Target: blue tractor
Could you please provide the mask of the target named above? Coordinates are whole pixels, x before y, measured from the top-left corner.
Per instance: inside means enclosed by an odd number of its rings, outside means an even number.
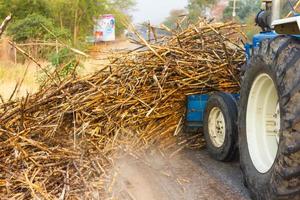
[[[264,9],[259,12],[256,18],[256,23],[262,28],[262,32],[254,36],[252,43],[245,45],[247,61],[241,70],[241,90],[239,94],[231,94],[218,92],[202,95],[193,95],[188,97],[185,127],[189,130],[196,130],[203,129],[208,151],[213,158],[220,161],[230,161],[239,154],[240,163],[244,178],[244,183],[248,187],[253,199],[300,199],[300,17],[293,8],[300,6],[299,1],[285,0],[264,0]]]

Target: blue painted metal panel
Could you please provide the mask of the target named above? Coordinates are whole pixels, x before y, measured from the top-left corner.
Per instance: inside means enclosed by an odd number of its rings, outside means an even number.
[[[262,32],[253,36],[252,43],[253,44],[246,43],[245,46],[246,56],[247,62],[249,61],[252,55],[253,50],[255,50],[259,48],[260,47],[260,43],[265,39],[270,39],[274,38],[278,36],[274,31],[270,31],[272,32]]]
[[[192,132],[196,133],[197,132],[203,127],[203,123],[206,106],[209,96],[208,94],[203,94],[201,95],[191,95],[187,97],[187,109],[185,125],[185,130],[188,132]]]
[[[201,128],[203,127],[203,124],[206,106],[210,95],[208,94],[203,94],[201,95],[191,95],[187,97],[187,110],[185,124],[185,128],[187,131],[188,132],[196,132]],[[236,101],[238,101],[240,96],[239,94],[231,94]]]
[[[237,101],[235,102],[239,101],[240,97],[240,94],[231,94],[232,97],[233,95],[233,98]]]
[[[205,95],[191,95],[187,97],[187,110],[186,121],[191,122],[203,122],[205,109],[209,96],[208,94],[203,94]]]
[[[279,35],[272,31],[270,32],[262,32],[253,36],[253,41],[252,39],[253,44],[253,48],[259,48],[261,41],[265,39],[270,39],[274,38],[278,36]]]
[[[246,55],[246,60],[249,61],[251,57],[251,54],[253,46],[252,44],[246,43],[244,47],[245,47]]]

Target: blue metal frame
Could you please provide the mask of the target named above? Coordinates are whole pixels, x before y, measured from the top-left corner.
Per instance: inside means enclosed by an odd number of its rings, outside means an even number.
[[[185,121],[185,127],[187,132],[195,132],[202,128],[207,104],[210,94],[196,94],[198,95],[193,95],[187,96],[186,114]],[[239,94],[231,94],[236,101],[238,101],[240,96]]]
[[[201,95],[191,95],[187,97],[187,107],[186,121],[188,124],[186,125],[193,127],[202,127],[203,125],[204,115],[206,107],[207,102],[209,98],[209,96],[208,94],[205,94]]]
[[[253,44],[247,43],[246,42],[245,47],[246,59],[248,63],[252,55],[252,52],[258,49],[259,48],[262,41],[263,40],[268,39],[272,39],[278,36],[278,34],[273,31],[269,31],[271,32],[262,32],[253,36],[252,43]]]
[[[200,131],[203,126],[204,116],[207,102],[209,98],[209,95],[207,94],[203,94],[201,95],[193,95],[187,96],[186,114],[185,123],[185,132],[194,133],[196,133]]]

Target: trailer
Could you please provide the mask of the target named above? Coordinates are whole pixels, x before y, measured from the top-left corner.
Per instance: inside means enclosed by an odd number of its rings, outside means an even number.
[[[230,94],[219,91],[208,94],[194,95],[187,97],[187,102],[185,126],[185,130],[193,132],[203,130],[208,150],[212,158],[221,161],[230,161],[239,155],[240,164],[244,177],[244,183],[248,187],[253,199],[300,199],[300,15],[294,10],[294,6],[299,5],[299,1],[281,0],[263,0],[265,9],[260,11],[256,18],[256,23],[262,28],[262,32],[254,36],[251,44],[245,44],[246,63],[241,70],[241,91],[237,94]]]

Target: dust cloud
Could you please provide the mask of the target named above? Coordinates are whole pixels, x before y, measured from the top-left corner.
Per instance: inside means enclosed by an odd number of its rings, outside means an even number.
[[[236,194],[232,190],[215,178],[211,176],[195,162],[186,157],[184,152],[181,152],[175,155],[171,152],[167,153],[163,153],[155,148],[142,154],[135,154],[131,152],[122,152],[120,157],[115,160],[107,186],[108,199],[115,200],[115,199],[122,200],[190,200],[213,199],[211,200],[226,199],[230,200],[239,199],[243,199],[240,195]]]

